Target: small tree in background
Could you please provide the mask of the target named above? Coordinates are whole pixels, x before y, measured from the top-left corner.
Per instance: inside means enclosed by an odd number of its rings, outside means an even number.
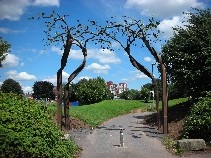
[[[98,77],[96,78],[87,80],[85,79],[80,80],[77,84],[76,93],[77,98],[78,98],[80,103],[83,104],[90,104],[99,102],[104,100],[108,98],[109,91],[106,84],[104,79],[100,77]]]
[[[51,83],[47,81],[36,81],[33,86],[33,92],[34,90],[33,96],[34,98],[38,98],[38,99],[42,98],[46,98],[55,99],[55,95],[53,91],[54,89],[54,85]]]
[[[21,94],[22,96],[23,92],[23,91],[19,83],[14,80],[9,78],[10,79],[6,79],[3,83],[1,87],[1,91],[4,93],[10,93]]]
[[[2,37],[0,37],[0,67],[2,67],[2,61],[4,61],[8,53],[11,46],[11,45],[7,43],[7,42],[2,39]]]
[[[142,88],[140,94],[141,92],[141,99],[142,99],[145,101],[143,102],[147,102],[145,103],[149,102],[150,94],[150,89],[146,88]]]

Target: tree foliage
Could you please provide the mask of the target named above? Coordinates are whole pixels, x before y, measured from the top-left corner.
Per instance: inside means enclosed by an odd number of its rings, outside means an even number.
[[[79,81],[76,85],[76,95],[79,100],[80,104],[90,104],[99,102],[104,100],[108,98],[109,91],[105,82],[105,80],[100,77],[96,77],[98,78],[88,79],[83,79]]]
[[[174,99],[185,97],[188,96],[184,93],[180,93],[180,92],[176,86],[175,84],[169,83],[168,84],[168,98],[169,100]],[[161,100],[162,96],[162,84],[160,79],[158,77],[156,80],[155,78],[158,88],[159,96],[159,100]],[[151,91],[154,91],[154,85],[151,83],[147,83],[143,85],[142,88],[145,88]]]
[[[46,158],[54,157],[57,158],[71,158],[77,152],[77,147],[73,141],[62,140],[63,135],[61,132],[52,121],[50,116],[46,112],[43,105],[41,105],[34,101],[14,94],[6,94],[0,92],[0,139],[0,157],[5,158],[15,158],[19,157],[26,158],[30,157],[35,158],[41,157]]]
[[[147,87],[142,87],[140,92],[141,94],[141,99],[145,101],[146,102],[148,102],[150,99],[150,89],[146,88]]]
[[[39,98],[37,99],[43,98],[47,98],[54,99],[55,97],[55,95],[53,91],[54,89],[54,85],[51,83],[47,81],[36,81],[33,86],[33,92],[34,90],[33,97],[35,98]]]
[[[23,94],[23,91],[19,83],[14,80],[9,78],[10,79],[6,79],[3,83],[1,87],[1,91],[5,93],[12,93],[19,94]]]
[[[140,91],[133,89],[129,89],[131,90],[127,90],[121,93],[119,96],[121,99],[130,100],[140,100],[141,98],[141,96]]]
[[[9,50],[11,46],[11,45],[6,42],[8,41],[4,41],[1,36],[0,38],[0,67],[2,67],[2,61],[4,61],[6,57],[6,56],[9,52]]]
[[[168,40],[166,44],[162,47],[162,57],[164,62],[167,67],[168,75],[170,82],[174,84],[178,89],[180,93],[185,93],[194,97],[198,97],[202,95],[203,92],[211,89],[211,80],[207,79],[211,74],[211,26],[211,16],[210,9],[204,10],[193,9],[193,11],[189,13],[186,13],[189,18],[187,21],[188,23],[185,28],[178,27],[174,28],[176,32],[172,38]]]

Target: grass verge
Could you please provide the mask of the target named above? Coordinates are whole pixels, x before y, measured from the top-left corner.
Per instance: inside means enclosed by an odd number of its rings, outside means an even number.
[[[93,127],[95,127],[99,125],[107,120],[117,116],[129,113],[133,110],[137,109],[141,109],[141,111],[146,111],[150,110],[151,111],[155,111],[156,110],[155,106],[152,110],[148,108],[152,105],[152,101],[148,103],[143,102],[145,101],[133,100],[104,100],[104,101],[97,103],[89,105],[77,106],[71,106],[70,109],[70,116],[77,118],[84,122]],[[178,98],[180,99],[169,100],[168,103],[169,107],[173,106],[179,103],[181,103],[187,101],[187,99],[185,98]],[[48,106],[48,112],[52,114],[56,114],[56,105],[52,105]],[[162,103],[160,100],[159,106],[162,107]]]
[[[131,110],[138,109],[146,109],[148,105],[147,103],[144,103],[137,100],[105,100],[103,101],[95,104],[87,105],[76,107],[71,107],[70,114],[70,115],[83,121],[89,125],[93,127],[95,127],[99,125],[105,121],[111,118],[116,117],[120,115],[126,114],[131,112]]]

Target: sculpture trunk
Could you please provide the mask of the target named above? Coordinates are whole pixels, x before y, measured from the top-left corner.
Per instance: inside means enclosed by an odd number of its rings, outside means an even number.
[[[62,123],[61,125],[62,117],[62,72],[60,69],[57,73],[57,125],[61,130],[62,128]]]

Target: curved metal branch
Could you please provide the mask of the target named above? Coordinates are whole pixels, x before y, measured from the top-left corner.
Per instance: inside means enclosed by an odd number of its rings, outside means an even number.
[[[130,47],[128,46],[125,50],[128,55],[130,59],[130,61],[134,67],[135,67],[146,75],[150,78],[151,78],[153,82],[155,87],[154,86],[154,91],[156,99],[156,103],[157,117],[157,125],[159,130],[160,126],[160,117],[159,102],[159,96],[158,87],[155,79],[152,73],[148,72],[150,71],[148,70],[136,60],[133,57],[130,52]]]
[[[84,58],[83,61],[79,67],[69,76],[68,81],[65,86],[65,87],[69,86],[70,82],[82,71],[85,66],[87,57],[87,49],[86,48],[82,48],[84,49],[82,50]]]
[[[87,55],[87,51],[85,47],[82,50],[84,58],[83,61],[79,67],[69,76],[68,81],[65,86],[64,89],[64,105],[65,121],[65,128],[69,130],[70,128],[69,110],[70,101],[69,100],[70,97],[69,92],[69,85],[72,80],[82,71],[85,66],[86,62]]]
[[[167,134],[168,132],[168,121],[167,119],[168,115],[167,117],[168,110],[167,112],[168,104],[168,94],[167,85],[166,72],[166,68],[164,64],[160,55],[158,55],[158,54],[153,47],[151,47],[149,42],[144,35],[144,34],[141,36],[140,37],[144,43],[147,48],[151,53],[159,64],[161,72],[162,88],[162,106],[164,118],[163,121],[163,127],[164,125],[163,130],[164,134]]]

